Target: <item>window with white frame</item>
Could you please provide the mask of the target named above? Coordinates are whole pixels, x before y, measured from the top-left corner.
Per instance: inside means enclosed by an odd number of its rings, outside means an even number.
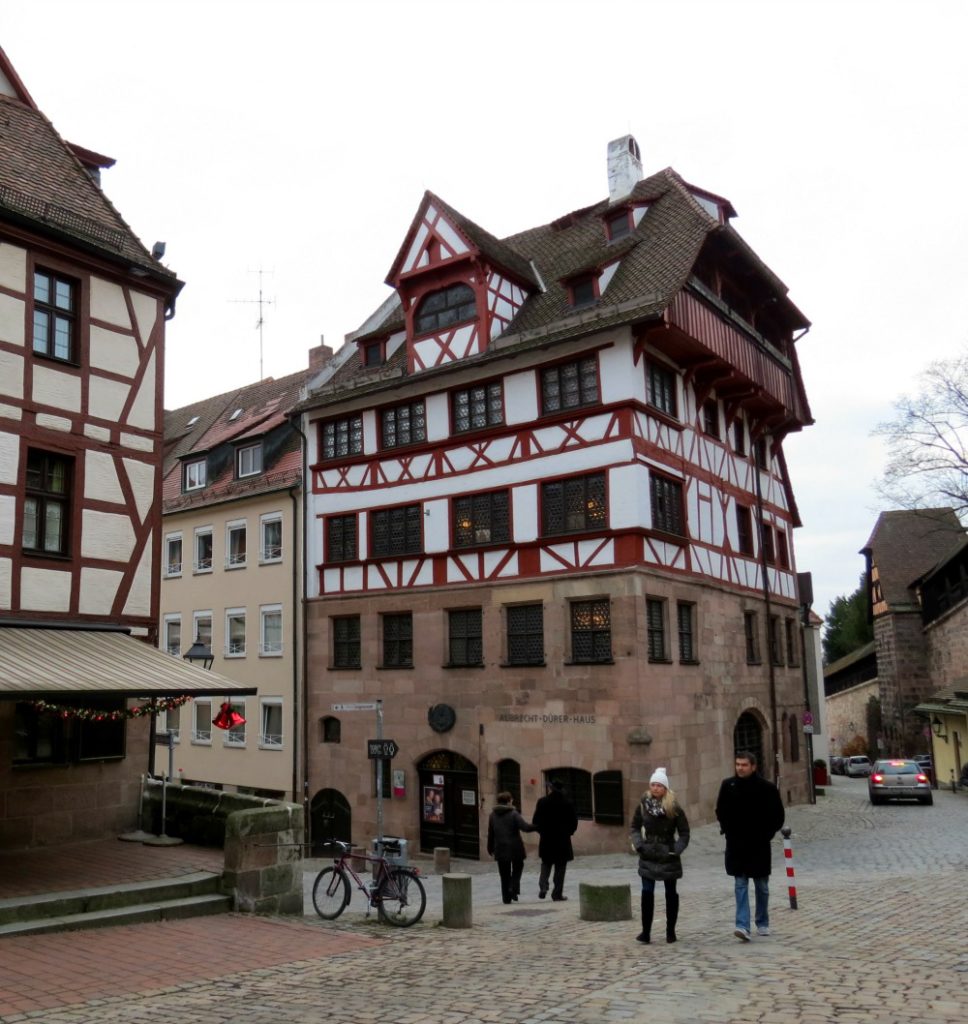
[[[195,528],[194,535],[194,573],[200,573],[211,572],[213,565],[213,536],[211,527]]]
[[[246,741],[245,702],[244,698],[233,699],[229,698],[226,702],[230,711],[237,713],[243,720],[240,724],[233,727],[224,732],[223,739],[224,746],[244,746]]]
[[[207,477],[206,468],[206,459],[201,459],[185,463],[183,469],[183,491],[190,491],[200,489],[205,486]]]
[[[193,643],[200,643],[211,650],[212,642],[212,612],[208,610],[193,612]]]
[[[164,571],[166,577],[176,577],[182,575],[183,546],[181,532],[165,535]]]
[[[194,698],[192,712],[193,716],[192,729],[192,744],[211,745],[212,717],[211,700],[207,698]]]
[[[283,746],[283,716],[282,698],[262,698],[260,712],[260,746],[277,749]]]
[[[281,605],[270,605],[260,607],[260,654],[264,656],[280,656],[283,651],[282,624],[282,610]]]
[[[174,707],[168,709],[161,714],[158,725],[161,732],[172,734],[173,742],[178,743],[180,740],[180,723],[181,707]]]
[[[231,608],[226,610],[225,643],[225,657],[243,657],[246,652],[246,610],[242,608]]]
[[[163,619],[163,649],[169,654],[176,657],[181,656],[181,614],[166,614]]]
[[[262,472],[262,441],[258,443],[241,447],[237,451],[237,477],[241,478],[256,475]]]
[[[247,555],[247,523],[243,520],[229,522],[226,526],[226,557],[225,561],[226,569],[245,567]]]
[[[282,518],[281,513],[270,513],[262,516],[260,522],[261,529],[260,562],[271,562],[282,561]]]

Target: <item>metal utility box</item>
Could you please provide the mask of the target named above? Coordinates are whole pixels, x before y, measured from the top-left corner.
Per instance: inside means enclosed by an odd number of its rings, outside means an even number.
[[[398,853],[393,852],[385,853],[386,859],[389,864],[399,866],[408,866],[408,840],[399,837],[385,836],[383,842],[388,843],[399,844],[400,852]],[[377,856],[383,852],[380,847],[380,841],[374,837],[371,841],[371,849],[372,855]]]

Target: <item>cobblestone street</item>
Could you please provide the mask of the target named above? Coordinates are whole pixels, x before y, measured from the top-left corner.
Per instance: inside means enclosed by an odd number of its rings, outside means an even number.
[[[0,1020],[65,1024],[159,1022],[282,1024],[325,1020],[350,1024],[586,1024],[648,1019],[655,1022],[909,1024],[947,1024],[968,1019],[968,901],[964,898],[968,863],[968,797],[940,791],[932,808],[906,804],[870,807],[864,780],[838,777],[816,805],[790,809],[799,910],[789,910],[781,842],[776,840],[771,895],[771,936],[743,944],[732,936],[732,882],[722,871],[722,840],[715,825],[695,829],[685,860],[678,944],[662,941],[662,895],[657,895],[657,943],[645,947],[634,941],[638,922],[588,923],[578,920],[578,882],[634,882],[633,909],[637,914],[635,859],[619,855],[583,858],[569,868],[566,903],[539,902],[532,846],[519,905],[501,905],[496,871],[490,863],[454,866],[474,873],[474,928],[463,932],[441,928],[440,879],[428,875],[428,908],[422,923],[408,930],[391,930],[366,917],[359,893],[337,923],[322,922],[310,911],[301,923],[266,922],[239,916],[111,929],[75,935],[4,940],[0,947],[0,1005],[21,1007]],[[107,973],[110,991],[73,990],[88,1001],[74,1003],[60,976],[69,972]],[[47,962],[51,980],[46,1004],[25,998],[27,962]]]

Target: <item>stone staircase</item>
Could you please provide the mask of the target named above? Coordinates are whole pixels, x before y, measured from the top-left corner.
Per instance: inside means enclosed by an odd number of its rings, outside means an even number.
[[[172,878],[119,884],[110,886],[0,899],[0,937],[77,930],[115,925],[180,919],[228,912],[233,909],[233,899],[219,891],[221,874],[201,871]]]

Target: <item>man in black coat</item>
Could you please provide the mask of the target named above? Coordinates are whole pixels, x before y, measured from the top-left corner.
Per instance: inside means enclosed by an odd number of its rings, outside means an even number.
[[[772,858],[770,843],[785,821],[785,813],[779,793],[775,786],[757,773],[757,757],[747,750],[735,753],[735,775],[722,781],[716,805],[716,815],[726,839],[725,866],[727,874],[734,877],[736,908],[734,935],[745,942],[750,941],[749,879],[753,879],[755,892],[755,922],[757,935],[769,935],[769,878]]]
[[[567,863],[574,858],[571,837],[577,829],[578,819],[574,805],[564,794],[562,781],[554,779],[549,786],[547,795],[539,799],[536,805],[532,821],[540,836],[538,853],[542,863],[539,875],[539,898],[544,899],[548,891],[549,877],[553,869],[552,900],[562,901],[568,898],[562,893]]]

